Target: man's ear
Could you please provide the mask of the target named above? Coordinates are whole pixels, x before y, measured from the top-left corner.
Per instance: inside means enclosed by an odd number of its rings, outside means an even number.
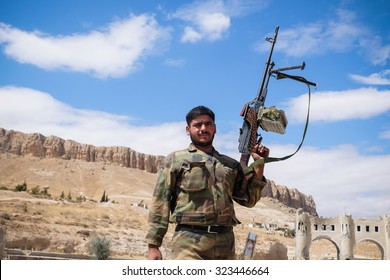
[[[190,128],[187,124],[186,129],[186,134],[189,135],[190,135]]]

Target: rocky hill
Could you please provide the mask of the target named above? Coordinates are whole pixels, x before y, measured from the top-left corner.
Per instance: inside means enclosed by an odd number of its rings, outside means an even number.
[[[65,140],[55,136],[46,137],[39,133],[26,134],[21,132],[0,128],[0,152],[4,154],[10,154],[23,157],[35,157],[39,159],[78,160],[92,163],[107,164],[140,170],[155,174],[160,167],[164,157],[145,154],[136,152],[130,148],[113,146],[114,147],[98,147],[87,144],[81,144],[71,140]],[[297,209],[301,208],[305,211],[313,215],[317,215],[315,202],[312,197],[302,193],[295,188],[291,189],[285,186],[278,185],[271,180],[269,186],[263,190],[263,196],[275,199],[288,207]],[[4,177],[7,172],[16,175],[18,171],[18,164],[14,168],[12,163],[7,163],[7,166],[3,166],[2,174],[2,178],[3,183],[8,180]],[[81,184],[88,184],[89,180],[93,174],[93,170],[88,178],[88,174],[78,174],[85,179],[75,182],[71,186],[78,188],[85,189],[87,188]],[[72,176],[72,173],[68,173],[66,185],[71,185]],[[97,190],[105,187],[95,185],[96,190],[91,195],[97,195]],[[27,174],[23,174],[19,173],[20,178],[26,178]],[[53,173],[55,169],[50,170],[45,170],[45,172]],[[23,171],[30,170],[25,167]],[[67,172],[73,172],[69,168]],[[65,171],[61,171],[64,177]],[[51,186],[55,183],[51,181]],[[35,169],[35,173],[39,172]],[[2,161],[6,160],[3,157]]]
[[[89,162],[110,162],[121,166],[143,170],[153,173],[156,173],[164,157],[139,153],[129,148],[116,146],[112,147],[96,147],[92,145],[78,143],[72,140],[65,140],[55,136],[46,137],[39,133],[26,134],[21,132],[11,130],[7,130],[0,128],[0,151],[14,154],[22,156],[34,156],[42,158],[59,158],[68,160],[73,159],[83,160]]]

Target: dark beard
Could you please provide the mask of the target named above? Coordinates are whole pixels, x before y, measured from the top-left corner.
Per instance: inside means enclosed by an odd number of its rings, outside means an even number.
[[[210,140],[211,141],[206,142],[202,142],[195,139],[194,138],[192,135],[193,134],[190,134],[190,138],[192,142],[195,146],[204,147],[212,146],[213,140],[214,138],[214,134],[212,137]]]

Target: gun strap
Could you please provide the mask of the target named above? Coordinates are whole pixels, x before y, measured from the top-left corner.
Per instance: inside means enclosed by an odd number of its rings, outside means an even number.
[[[311,93],[310,84],[305,82],[306,80],[302,77],[297,76],[295,77],[304,83],[308,86],[308,107],[306,121],[302,138],[301,142],[295,152],[289,155],[283,157],[277,158],[273,157],[269,157],[264,159],[264,163],[274,162],[279,161],[283,161],[293,156],[299,151],[302,146],[303,145],[307,130],[309,122],[310,111]]]

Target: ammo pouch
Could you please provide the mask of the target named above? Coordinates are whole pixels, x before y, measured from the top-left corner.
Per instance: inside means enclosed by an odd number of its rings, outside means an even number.
[[[277,133],[282,134],[284,134],[288,122],[284,112],[285,111],[277,109],[275,106],[272,106],[268,108],[263,107],[263,109],[259,111],[259,116],[260,126],[263,130]]]

